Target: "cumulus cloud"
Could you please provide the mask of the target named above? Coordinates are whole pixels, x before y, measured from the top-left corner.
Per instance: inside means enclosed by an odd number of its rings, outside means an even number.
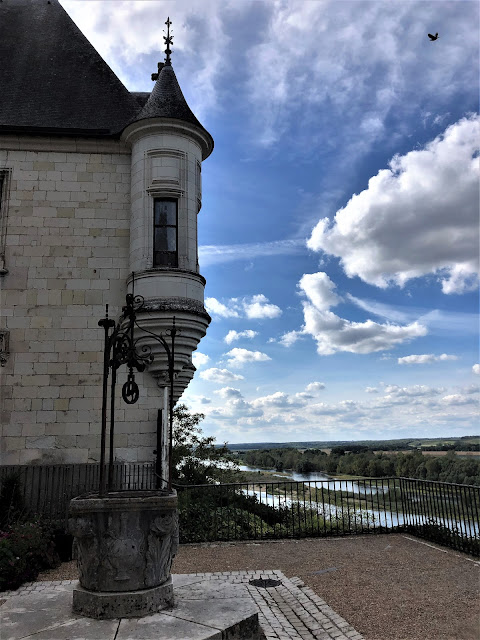
[[[447,361],[451,361],[458,360],[458,356],[446,354],[445,353],[440,355],[429,354],[425,354],[411,355],[398,358],[398,364],[429,364],[435,362]]]
[[[374,387],[369,387],[369,386],[365,388],[365,392],[368,393],[372,394],[377,393],[379,392],[378,388]]]
[[[399,325],[391,323],[382,324],[369,320],[362,322],[354,322],[341,318],[328,309],[342,300],[335,292],[335,285],[325,273],[320,272],[313,274],[307,274],[302,277],[298,286],[308,300],[303,303],[304,317],[305,322],[303,332],[311,335],[317,343],[317,352],[321,355],[329,355],[338,352],[347,352],[364,354],[388,349],[417,337],[424,336],[427,332],[426,328],[417,322],[406,325]]]
[[[206,364],[209,360],[209,356],[200,352],[195,351],[192,355],[192,361],[195,367],[198,368]]]
[[[201,378],[208,381],[222,384],[230,382],[236,380],[243,380],[244,378],[242,375],[236,374],[232,372],[227,369],[214,368],[210,368],[199,373]]]
[[[247,318],[253,319],[274,318],[279,317],[282,313],[281,309],[276,305],[269,303],[268,299],[262,294],[252,296],[252,299],[244,299],[243,304],[245,312]]]
[[[306,386],[305,391],[309,393],[316,393],[326,388],[324,383],[315,381],[315,382],[310,383]]]
[[[214,392],[224,399],[239,398],[243,398],[243,396],[240,390],[232,387],[224,387],[220,389],[215,391]]]
[[[242,366],[247,363],[267,361],[272,359],[266,354],[262,352],[258,351],[253,351],[241,348],[233,348],[228,352],[224,355],[228,357],[228,365],[236,367]]]
[[[213,315],[226,318],[231,317],[239,317],[238,311],[234,308],[230,306],[230,307],[220,302],[214,297],[209,297],[205,299],[205,307],[208,312]]]
[[[428,397],[438,395],[442,390],[437,388],[433,388],[426,385],[414,385],[403,387],[396,385],[386,385],[384,391],[388,396],[397,397]]]
[[[422,149],[411,151],[403,156],[396,156],[390,161],[389,166],[370,179],[367,190],[353,196],[344,208],[337,211],[333,224],[326,217],[318,222],[307,243],[308,247],[340,258],[343,268],[349,277],[358,276],[367,283],[384,288],[392,284],[402,286],[410,279],[435,273],[441,280],[443,292],[447,294],[460,293],[474,289],[478,281],[478,217],[479,203],[478,180],[478,151],[480,135],[480,116],[470,116],[451,126]]]
[[[480,375],[480,364],[476,363],[478,364],[474,364],[472,368],[472,372],[475,374]]]
[[[257,294],[252,296],[246,296],[242,298],[231,298],[225,304],[212,297],[206,298],[205,302],[205,306],[208,312],[219,317],[245,317],[249,319],[271,319],[279,317],[283,312],[277,305],[270,303],[267,297],[262,294]]]
[[[258,398],[252,401],[252,406],[257,407],[270,408],[268,407],[283,408],[300,407],[305,405],[305,400],[298,398],[293,398],[283,392],[278,391],[270,395]]]
[[[278,340],[280,344],[286,347],[289,347],[296,343],[302,336],[302,332],[293,330],[288,332],[287,332],[281,336]],[[272,339],[270,340],[274,342],[276,340]]]
[[[230,344],[233,342],[242,338],[253,339],[259,333],[249,329],[242,331],[238,332],[234,330],[229,331],[224,338],[224,343]]]

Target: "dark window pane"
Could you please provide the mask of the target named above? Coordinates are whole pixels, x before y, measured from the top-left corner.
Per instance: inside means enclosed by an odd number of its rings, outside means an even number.
[[[167,227],[156,227],[155,230],[154,246],[156,251],[164,251],[168,250],[167,243]]]
[[[155,252],[154,257],[154,266],[177,266],[177,261],[176,252]]]
[[[172,227],[157,227],[155,230],[155,251],[176,251],[177,248],[176,243],[176,228]]]
[[[155,200],[155,225],[176,225],[176,201],[160,200]]]
[[[166,199],[154,199],[154,266],[172,266],[176,267],[178,263],[177,252],[177,201]]]
[[[168,227],[166,228],[167,234],[167,250],[175,252],[177,248],[176,232],[176,228],[174,227]]]

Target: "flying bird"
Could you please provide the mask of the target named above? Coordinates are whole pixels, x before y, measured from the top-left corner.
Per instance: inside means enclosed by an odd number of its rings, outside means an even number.
[[[430,41],[434,41],[438,39],[439,35],[438,36],[438,31],[435,35],[429,34],[431,33],[427,34],[430,39]]]

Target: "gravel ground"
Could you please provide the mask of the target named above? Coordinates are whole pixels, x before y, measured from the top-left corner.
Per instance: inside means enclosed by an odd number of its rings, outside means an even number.
[[[480,640],[480,563],[463,554],[441,548],[403,534],[386,535],[243,543],[226,543],[191,545],[182,545],[172,567],[172,573],[187,573],[237,570],[280,569],[288,577],[299,577],[368,640]],[[64,563],[60,568],[39,575],[39,580],[73,579],[77,577],[75,563]]]

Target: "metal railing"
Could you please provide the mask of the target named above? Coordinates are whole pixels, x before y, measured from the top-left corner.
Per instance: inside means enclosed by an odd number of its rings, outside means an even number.
[[[224,541],[334,536],[404,531],[474,555],[480,555],[480,487],[405,478],[363,478],[348,480],[250,482],[246,483],[175,486],[178,492],[181,540],[187,542]],[[10,466],[0,467],[0,483],[11,474],[17,474],[26,511],[54,519],[66,519],[70,498],[97,490],[100,468],[98,464],[70,464],[72,465]],[[147,490],[156,488],[154,463],[119,463],[114,466],[114,489],[119,490]]]
[[[98,490],[100,478],[100,464],[76,464],[42,465],[16,465],[0,466],[0,488],[6,478],[13,476],[17,476],[19,480],[19,487],[25,510],[31,513],[54,519],[60,519],[67,518],[69,502],[72,498]],[[149,490],[155,488],[155,468],[154,463],[114,463],[113,468],[113,481],[112,486],[114,490]],[[108,469],[108,465],[104,465],[105,474]]]

